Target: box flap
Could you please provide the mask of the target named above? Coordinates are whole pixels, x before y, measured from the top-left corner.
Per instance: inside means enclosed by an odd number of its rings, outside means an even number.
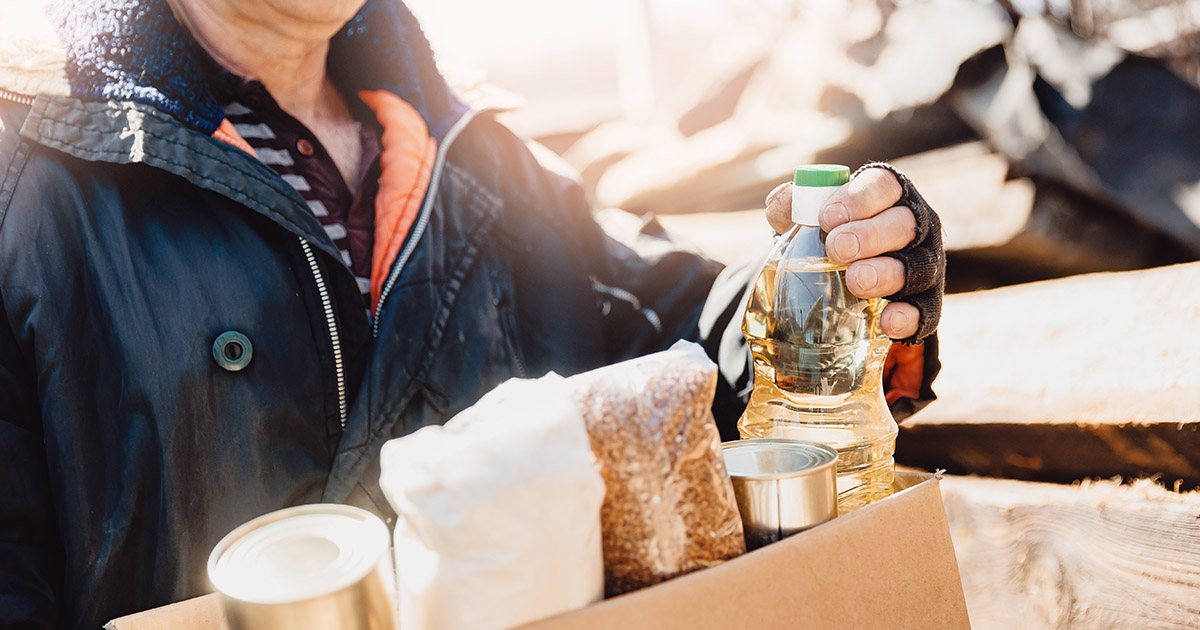
[[[224,622],[224,614],[219,598],[216,594],[211,594],[116,619],[103,626],[105,630],[227,630],[228,626]]]
[[[896,492],[902,491],[928,481],[932,479],[941,480],[943,471],[940,470],[934,473],[911,470],[902,470],[897,468],[894,475],[893,487]]]
[[[650,619],[657,630],[727,629],[731,628],[853,630],[875,627],[898,629],[970,629],[965,601],[937,479],[925,476],[926,480],[887,499],[721,565],[570,613],[525,626],[521,630],[593,630],[646,627]]]

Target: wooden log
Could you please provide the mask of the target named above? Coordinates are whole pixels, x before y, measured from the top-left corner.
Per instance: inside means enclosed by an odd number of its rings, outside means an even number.
[[[894,162],[917,183],[923,195],[942,217],[946,246],[954,262],[948,274],[948,289],[957,292],[1100,271],[1130,270],[1194,259],[1158,232],[1108,204],[1086,197],[1049,182],[1035,182],[1027,178],[1009,179],[1009,161],[982,142],[972,142],[899,159]]]
[[[1077,486],[946,476],[941,485],[972,627],[976,630],[1043,628],[1086,630],[1200,628],[1200,493],[1175,493],[1144,479],[1128,487],[1111,482],[1087,483]]]
[[[563,155],[580,171],[589,172],[598,204],[657,214],[724,211],[751,207],[799,163],[829,160],[859,162],[903,155],[959,141],[973,132],[946,108],[933,106],[951,86],[960,63],[980,51],[1000,43],[1012,32],[1011,22],[992,8],[973,4],[930,7],[919,4],[886,9],[870,2],[814,7],[801,18],[765,30],[771,44],[749,54],[735,74],[719,73],[722,80],[711,84],[713,72],[705,70],[706,79],[721,97],[710,102],[707,90],[685,89],[679,94],[691,101],[686,108],[672,108],[666,117],[633,134],[626,122],[601,125]],[[799,70],[796,59],[821,58],[823,63]],[[939,41],[936,51],[920,42]],[[923,72],[902,71],[920,66]],[[729,55],[722,44],[720,55]]]
[[[1008,159],[991,150],[985,143],[976,141],[897,159],[892,163],[917,183],[922,194],[942,219],[947,248],[951,250],[976,250],[1002,247],[1020,234],[1030,222],[1035,192],[1033,184],[1027,179],[1008,180]]]
[[[1125,215],[1111,211],[1051,184],[1036,186],[1027,178],[1009,179],[1008,161],[981,142],[971,142],[900,158],[894,163],[912,178],[942,219],[947,250],[955,257],[949,275],[950,290],[960,291],[1096,271],[1127,270],[1180,260],[1180,253],[1164,247],[1161,238]],[[732,262],[759,250],[765,241],[761,212],[740,213],[699,213],[681,217],[662,215],[663,222],[718,260]],[[710,207],[715,199],[735,200],[752,208],[770,189],[787,178],[758,182],[757,198],[742,193],[743,188],[730,180],[730,171],[716,171],[698,179],[696,186],[661,192],[660,209]]]
[[[1200,485],[1200,339],[1195,332],[1200,313],[1200,262],[1133,272],[1096,274],[947,297],[939,333],[943,370],[934,385],[938,400],[903,424],[898,443],[897,460],[916,466],[1027,479],[1059,481],[1118,475],[1154,475]]]

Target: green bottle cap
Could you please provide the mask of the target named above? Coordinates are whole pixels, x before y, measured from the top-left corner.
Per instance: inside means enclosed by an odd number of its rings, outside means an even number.
[[[850,170],[847,166],[831,164],[813,164],[795,168],[793,184],[797,186],[814,187],[839,186],[847,183],[850,178]]]

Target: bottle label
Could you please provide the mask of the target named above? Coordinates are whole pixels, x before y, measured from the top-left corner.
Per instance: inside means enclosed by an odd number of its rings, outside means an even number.
[[[792,221],[798,224],[810,226],[819,226],[819,213],[831,196],[838,190],[841,186],[800,186],[792,185]]]

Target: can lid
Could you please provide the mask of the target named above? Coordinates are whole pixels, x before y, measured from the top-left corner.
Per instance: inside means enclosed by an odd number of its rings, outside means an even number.
[[[840,186],[847,183],[850,178],[850,170],[847,166],[832,164],[811,164],[795,168],[793,182],[795,186],[817,187]]]
[[[734,477],[758,479],[780,479],[804,475],[833,466],[837,459],[837,452],[827,445],[815,442],[780,438],[762,438],[731,441],[723,444],[724,460],[729,474]]]
[[[321,504],[299,506],[276,511],[255,519],[235,529],[218,543],[209,557],[208,574],[213,586],[225,596],[249,603],[270,605],[305,601],[349,587],[367,576],[388,553],[389,539],[387,527],[378,517],[364,510],[344,505]]]

